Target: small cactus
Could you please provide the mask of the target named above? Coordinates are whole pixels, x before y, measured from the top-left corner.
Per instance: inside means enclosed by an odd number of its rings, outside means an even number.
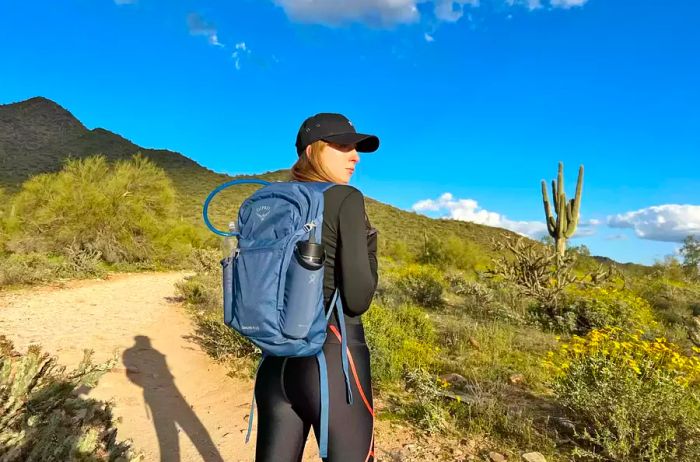
[[[557,181],[552,180],[552,193],[554,204],[554,210],[557,216],[556,221],[551,212],[550,203],[547,195],[546,182],[542,180],[541,187],[548,231],[550,236],[554,238],[557,252],[560,257],[564,256],[566,248],[566,240],[573,236],[578,223],[583,181],[583,165],[579,166],[579,171],[575,196],[567,203],[564,189],[563,170],[563,163],[559,161]]]

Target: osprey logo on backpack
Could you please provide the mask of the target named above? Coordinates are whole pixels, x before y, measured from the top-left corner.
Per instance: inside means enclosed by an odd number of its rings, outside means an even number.
[[[263,221],[271,211],[271,207],[268,205],[262,205],[256,208],[255,207],[255,212],[258,217],[259,217],[261,221]]]

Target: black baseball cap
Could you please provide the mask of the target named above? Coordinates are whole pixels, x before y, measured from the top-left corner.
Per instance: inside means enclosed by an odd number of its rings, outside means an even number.
[[[356,150],[359,152],[373,152],[377,150],[379,146],[379,140],[377,136],[365,134],[357,133],[353,125],[348,118],[341,114],[333,113],[320,113],[306,119],[302,124],[297,135],[296,142],[296,147],[298,155],[302,154],[308,145],[320,140],[343,145],[356,144]]]

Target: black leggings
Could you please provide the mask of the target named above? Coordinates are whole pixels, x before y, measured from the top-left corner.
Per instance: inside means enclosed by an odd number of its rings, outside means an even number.
[[[258,427],[255,462],[301,462],[306,439],[312,425],[318,442],[319,435],[320,400],[318,363],[315,356],[299,358],[267,357],[259,369],[255,389],[258,413]],[[330,328],[323,350],[327,362],[329,394],[328,455],[324,462],[374,462],[373,408],[369,354],[361,326],[349,326],[347,334],[348,347],[352,360],[349,372],[354,405],[348,405],[346,398],[346,385],[342,368],[340,343]],[[362,389],[358,389],[358,381]]]

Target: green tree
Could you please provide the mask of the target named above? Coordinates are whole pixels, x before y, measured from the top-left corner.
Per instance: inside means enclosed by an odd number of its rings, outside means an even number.
[[[102,156],[68,160],[60,172],[35,176],[23,184],[22,189],[13,199],[14,219],[7,220],[9,233],[8,246],[14,252],[30,252],[34,251],[61,254],[70,248],[100,253],[106,262],[133,262],[150,260],[158,240],[168,231],[176,215],[175,190],[165,172],[143,156],[137,155],[130,160],[111,164]]]
[[[700,239],[692,235],[688,235],[684,240],[684,244],[680,250],[680,252],[683,257],[683,267],[692,277],[696,277],[700,275]]]
[[[590,249],[584,244],[579,244],[581,245],[569,247],[569,250],[574,252],[581,256],[590,256]]]

